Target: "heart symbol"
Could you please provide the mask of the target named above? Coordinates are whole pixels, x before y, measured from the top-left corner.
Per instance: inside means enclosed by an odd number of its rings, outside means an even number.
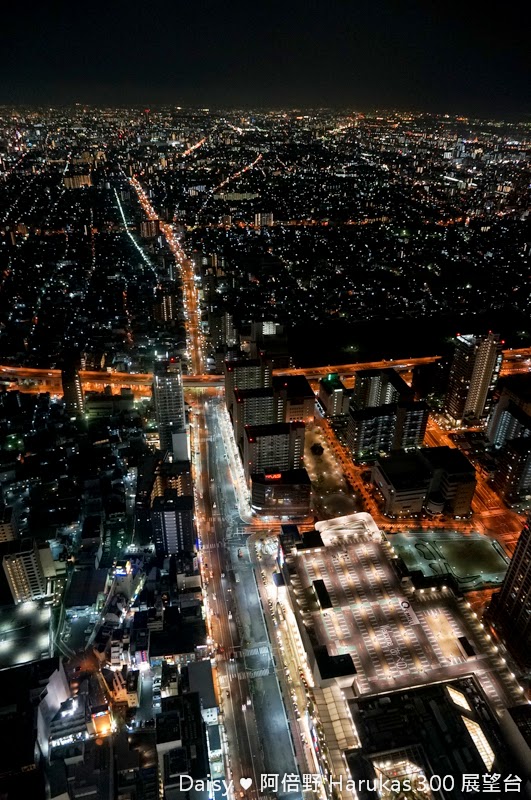
[[[252,784],[252,778],[240,778],[240,783],[241,787],[245,790],[249,789]]]

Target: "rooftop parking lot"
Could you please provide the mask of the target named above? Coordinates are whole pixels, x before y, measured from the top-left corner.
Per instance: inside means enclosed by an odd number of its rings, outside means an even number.
[[[403,588],[391,565],[392,551],[380,534],[359,524],[339,528],[333,520],[321,530],[324,547],[300,550],[295,560],[297,572],[294,584],[306,627],[312,630],[319,645],[325,645],[331,655],[351,653],[357,672],[355,682],[359,693],[364,694],[412,685],[421,681],[446,679],[471,673],[480,674],[483,687],[497,706],[503,698],[513,701],[522,698],[518,688],[508,681],[496,650],[471,612],[446,589],[411,592]],[[313,581],[323,581],[330,602],[320,605]],[[465,636],[477,654],[468,658],[459,642]]]

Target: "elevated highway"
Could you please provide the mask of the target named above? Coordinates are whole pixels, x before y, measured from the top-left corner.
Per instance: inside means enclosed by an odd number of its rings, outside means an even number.
[[[290,368],[274,370],[274,375],[303,375],[310,381],[317,381],[330,372],[338,373],[343,378],[351,377],[359,370],[372,369],[393,368],[400,372],[409,372],[416,366],[431,364],[441,359],[440,355],[415,358],[352,363],[339,365],[327,365],[304,368]],[[0,382],[9,388],[31,393],[44,392],[62,395],[61,371],[57,369],[44,369],[6,365],[0,365]],[[114,393],[118,393],[122,388],[131,388],[136,396],[149,396],[151,392],[152,373],[134,373],[95,371],[79,371],[84,390],[100,392],[107,386],[111,386]],[[504,351],[504,359],[501,372],[502,376],[531,372],[531,347]],[[203,373],[182,376],[186,388],[203,388],[224,386],[223,376]]]

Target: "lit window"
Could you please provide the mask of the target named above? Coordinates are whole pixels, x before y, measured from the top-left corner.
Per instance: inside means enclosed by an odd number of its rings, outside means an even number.
[[[494,753],[490,746],[484,733],[481,727],[478,723],[463,716],[461,716],[473,741],[488,771],[490,771],[495,759]]]
[[[466,710],[471,711],[471,708],[464,694],[461,692],[450,686],[447,686],[447,690],[450,697],[455,704]]]

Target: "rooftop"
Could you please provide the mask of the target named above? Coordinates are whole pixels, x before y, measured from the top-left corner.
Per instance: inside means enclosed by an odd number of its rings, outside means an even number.
[[[454,789],[445,787],[445,797],[449,800],[459,800],[463,796],[461,792],[463,773],[499,773],[516,772],[498,724],[479,683],[474,676],[468,675],[457,679],[351,701],[349,705],[362,747],[347,753],[347,761],[354,780],[365,777],[367,768],[374,778],[414,779],[423,775],[428,779],[433,775],[453,775]]]
[[[440,469],[450,473],[468,473],[475,477],[475,468],[459,449],[446,446],[422,448],[419,451],[434,471]]]
[[[51,611],[49,606],[45,606],[38,602],[27,602],[14,606],[5,606],[0,608],[0,669],[1,669],[49,657],[50,643],[50,619]]]

